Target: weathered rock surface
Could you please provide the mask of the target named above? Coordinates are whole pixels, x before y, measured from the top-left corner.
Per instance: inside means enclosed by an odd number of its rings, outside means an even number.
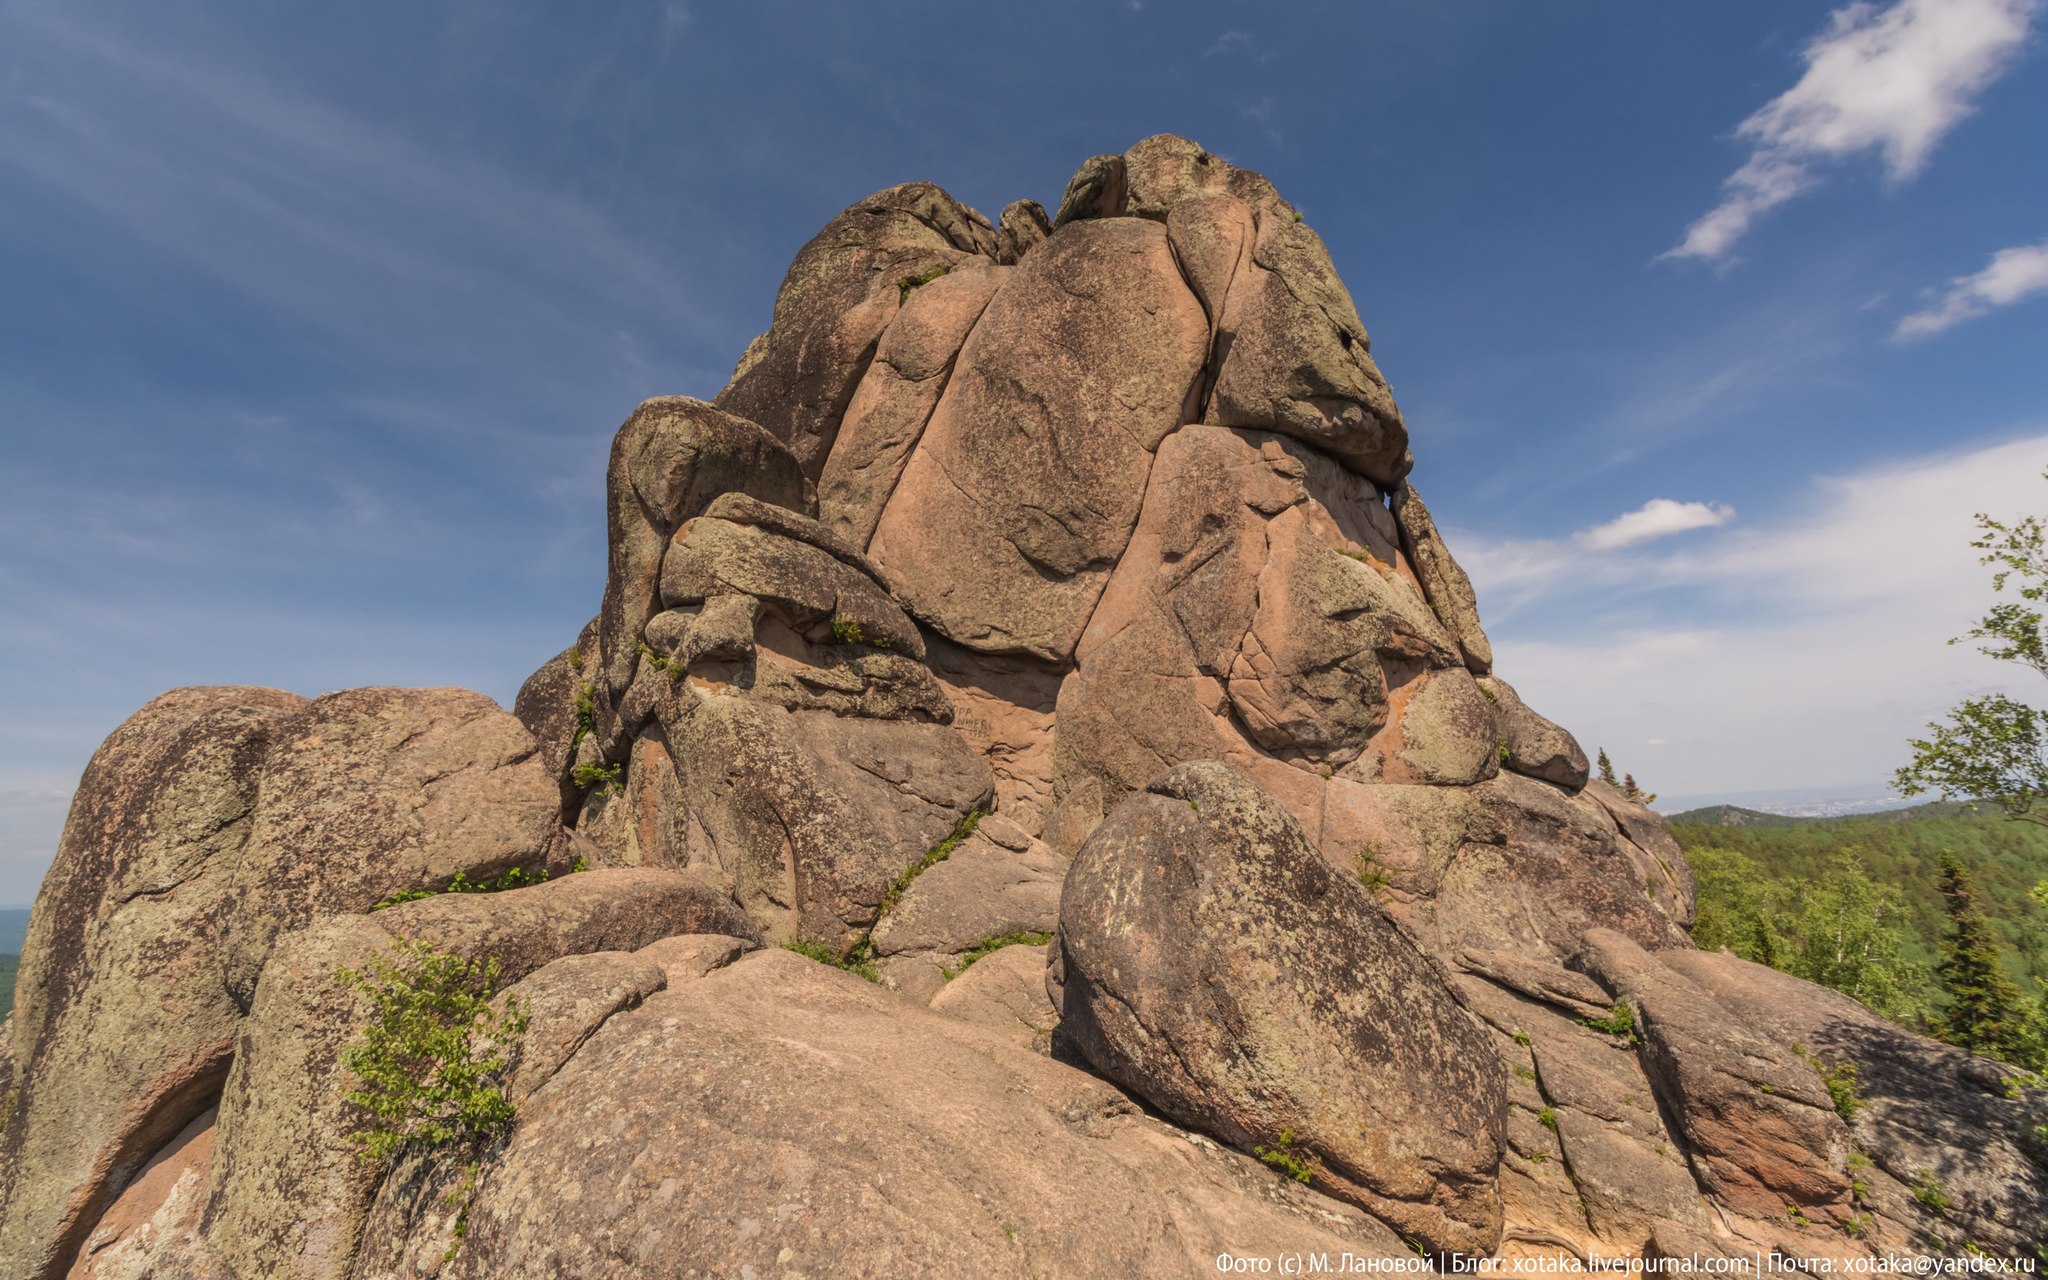
[[[650,399],[635,410],[614,438],[607,476],[609,570],[598,623],[598,669],[605,709],[625,693],[638,667],[638,648],[647,620],[659,610],[658,587],[663,555],[676,528],[722,494],[740,492],[773,504],[808,512],[814,499],[809,482],[787,447],[759,425],[684,396]]]
[[[1899,1248],[1928,1249],[1937,1241],[1969,1240],[1998,1256],[2022,1256],[2043,1243],[2044,1224],[2048,1224],[2048,1190],[2039,1174],[2044,1154],[2030,1127],[2048,1122],[2048,1096],[1988,1060],[1905,1031],[1848,997],[1723,953],[1675,951],[1659,954],[1663,964],[1710,992],[1735,1020],[1779,1045],[1803,1047],[1815,1072],[1851,1066],[1860,1106],[1849,1125],[1851,1139],[1871,1163],[1853,1174],[1866,1185],[1858,1208],[1888,1228]],[[1950,1208],[1937,1215],[1913,1193],[1931,1184],[1941,1187]]]
[[[1775,1043],[1726,1011],[1706,991],[1611,929],[1592,929],[1586,935],[1581,965],[1633,1007],[1643,1045],[1643,1062],[1660,1095],[1670,1099],[1707,1188],[1734,1210],[1764,1217],[1795,1204],[1812,1217],[1838,1222],[1851,1217],[1848,1135],[1817,1075],[1786,1046]]]
[[[354,690],[309,701],[280,691],[231,689],[182,689],[156,700],[109,738],[81,783],[74,817],[34,922],[13,1032],[22,1069],[22,1097],[3,1139],[8,1156],[0,1252],[24,1259],[24,1275],[63,1265],[84,1231],[137,1168],[219,1094],[243,1015],[277,937],[322,915],[362,911],[395,892],[444,887],[459,873],[478,880],[513,866],[538,866],[554,837],[560,794],[541,769],[525,728],[484,696],[460,690]]]
[[[761,424],[786,446],[815,480],[834,442],[840,420],[884,330],[902,304],[910,282],[996,256],[998,235],[985,220],[930,183],[910,183],[879,192],[843,211],[799,252],[778,293],[770,330],[750,346],[717,403],[720,409]]]
[[[1048,946],[1019,943],[1002,947],[979,960],[947,982],[930,1001],[931,1011],[983,1027],[1022,1047],[1050,1050],[1050,1037],[1058,1021],[1058,1013],[1048,996],[1046,981]]]
[[[0,1276],[205,1280],[646,1274],[1208,1275],[1234,1256],[1431,1252],[1588,1261],[1703,1253],[1841,1262],[1889,1250],[2032,1249],[2048,1216],[2048,1093],[1807,984],[1690,947],[1694,879],[1659,817],[1589,775],[1579,744],[1498,678],[1472,586],[1410,481],[1409,434],[1322,242],[1265,178],[1163,135],[1083,164],[1052,217],[1020,200],[993,223],[926,182],[891,188],[850,206],[797,255],[762,334],[716,401],[649,399],[618,430],[607,474],[608,569],[599,616],[523,686],[511,714],[460,690],[175,691],[122,725],[92,762],[32,921],[14,1018],[0,1024]],[[520,1114],[507,1145],[359,1163],[344,1055],[363,1025],[363,998],[336,978],[404,938],[498,962],[531,1018],[501,1083]],[[555,874],[540,888],[373,905],[515,868]],[[1864,1105],[1838,1116],[1821,1075],[1854,1066]],[[821,948],[877,984],[771,948]]]
[[[676,934],[751,932],[751,925],[716,886],[690,873],[652,870],[587,871],[530,888],[489,895],[447,894],[364,916],[342,916],[292,937],[266,970],[241,1035],[222,1101],[206,1228],[207,1241],[232,1278],[330,1277],[348,1274],[379,1172],[357,1158],[354,1109],[345,1099],[349,1078],[339,1062],[367,1021],[367,997],[340,982],[341,969],[365,970],[397,942],[423,942],[470,959],[496,958],[503,982],[516,982],[562,956],[631,950]],[[574,971],[557,970],[557,980],[538,982],[540,1033],[527,1043],[537,1057],[514,1075],[514,1087],[535,1081],[564,1020],[581,1021],[568,986]],[[643,960],[636,971],[612,975],[614,1009],[626,1007],[662,968]]]
[[[1098,1068],[1177,1120],[1243,1148],[1283,1149],[1313,1172],[1314,1184],[1360,1205],[1436,1253],[1489,1254],[1499,1245],[1502,1217],[1497,1185],[1505,1107],[1503,1071],[1483,1032],[1465,1014],[1429,963],[1380,911],[1357,881],[1334,873],[1279,804],[1223,765],[1194,763],[1179,768],[1118,808],[1075,857],[1061,901],[1060,1039]]]
[[[1102,587],[1135,526],[1153,449],[1191,415],[1190,402],[1205,353],[1206,320],[1175,265],[1161,226],[1135,219],[1109,219],[1066,227],[1021,261],[985,308],[957,357],[955,371],[883,511],[867,550],[891,587],[918,618],[960,644],[990,652],[1019,652],[1057,661],[1070,656]]]
[[[1507,768],[1575,792],[1584,787],[1589,777],[1589,761],[1575,739],[1565,730],[1529,709],[1510,685],[1495,677],[1483,676],[1478,681],[1478,689],[1494,704],[1503,747],[1502,764]]]
[[[1406,1248],[1355,1210],[1307,1192],[1253,1161],[1147,1119],[1116,1089],[963,1022],[919,1010],[850,976],[772,949],[660,994],[607,1021],[529,1105],[504,1154],[478,1188],[462,1249],[440,1274],[452,1280],[627,1273],[652,1278],[744,1272],[909,1276],[1207,1276],[1218,1254],[1311,1250],[1405,1257]],[[718,1224],[714,1230],[675,1230],[676,1223]]]

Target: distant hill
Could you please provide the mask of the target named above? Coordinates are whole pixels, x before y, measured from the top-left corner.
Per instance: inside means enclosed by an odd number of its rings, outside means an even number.
[[[1757,827],[1780,827],[1815,820],[1778,815],[1732,805],[1723,804],[1694,809],[1666,816],[1667,823],[1703,826]]]

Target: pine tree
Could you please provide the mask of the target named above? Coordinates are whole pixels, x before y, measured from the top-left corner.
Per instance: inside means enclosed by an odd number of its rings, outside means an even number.
[[[1611,786],[1619,786],[1611,763],[1605,749],[1601,748],[1598,753],[1597,762],[1598,776],[1601,781]]]
[[[1997,946],[1967,870],[1952,852],[1944,852],[1941,859],[1942,891],[1953,932],[1942,944],[1943,959],[1936,973],[1949,1002],[1940,1027],[1941,1038],[1951,1044],[2029,1065],[2024,1059],[2036,1056],[2033,1032],[2019,989],[1999,962]]]

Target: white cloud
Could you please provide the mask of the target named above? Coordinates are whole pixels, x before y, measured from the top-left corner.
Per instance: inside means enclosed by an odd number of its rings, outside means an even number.
[[[1249,45],[1252,37],[1247,33],[1233,30],[1222,33],[1203,54],[1204,59],[1222,56]]]
[[[1575,535],[1574,541],[1584,548],[1596,551],[1615,550],[1690,530],[1724,525],[1735,517],[1734,509],[1726,505],[1701,502],[1681,502],[1657,497],[1638,509]]]
[[[1964,696],[2000,687],[2039,702],[2045,693],[2029,675],[1946,641],[1966,631],[1994,598],[1970,543],[1977,511],[2007,517],[2048,510],[2048,431],[1968,453],[1911,458],[1815,482],[1798,504],[1695,547],[1677,551],[1637,548],[1597,556],[1573,552],[1568,542],[1489,544],[1451,534],[1450,544],[1473,574],[1501,672],[1535,707],[1569,727],[1587,748],[1660,739],[1651,790],[1689,794],[1882,781],[1906,759],[1906,741]],[[1552,562],[1531,555],[1531,544],[1564,549]]]
[[[1806,72],[1794,86],[1743,121],[1736,132],[1754,146],[1749,159],[1725,181],[1723,201],[1689,228],[1684,239],[1663,257],[1722,259],[1759,216],[1813,186],[1817,164],[1871,150],[1880,152],[1892,180],[1916,176],[1943,135],[1973,110],[1976,96],[1999,77],[2024,39],[2041,0],[1902,0],[1887,9],[1856,2],[1834,12],[1829,26],[1804,49]]]
[[[1902,318],[1894,335],[1898,340],[1911,340],[1929,336],[2000,307],[2011,305],[2035,294],[2048,292],[2048,239],[2037,244],[2008,248],[1996,253],[1982,271],[1951,280],[1934,306]]]
[[[1488,539],[1465,536],[1453,542],[1459,559],[1475,582],[1489,586],[1488,605],[1502,617],[1510,616],[1523,605],[1542,596],[1554,584],[1567,577],[1581,584],[1640,582],[1656,562],[1621,554],[1634,546],[1695,529],[1723,526],[1735,518],[1734,508],[1723,504],[1657,498],[1630,512],[1562,538]]]

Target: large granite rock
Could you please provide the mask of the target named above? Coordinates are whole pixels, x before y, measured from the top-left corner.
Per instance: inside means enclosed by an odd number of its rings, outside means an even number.
[[[0,1275],[170,1280],[567,1274],[1210,1275],[1233,1259],[1428,1253],[1587,1265],[1698,1253],[1836,1268],[1889,1251],[2034,1248],[2048,1203],[2048,1094],[1993,1063],[1931,1044],[1826,991],[1690,947],[1693,875],[1657,815],[1596,780],[1575,740],[1497,677],[1474,591],[1412,483],[1408,432],[1323,243],[1265,178],[1167,135],[1084,163],[1052,217],[1020,200],[993,222],[922,182],[850,205],[797,255],[763,334],[715,401],[650,399],[617,432],[607,475],[607,580],[597,617],[522,687],[512,715],[460,690],[177,691],[144,708],[94,757],[31,925],[15,1016],[0,1025]],[[335,974],[404,938],[497,959],[531,1018],[502,1083],[520,1111],[509,1145],[357,1163],[342,1059],[366,1012]],[[541,889],[375,904],[517,867],[558,877]],[[764,944],[790,943],[878,981],[839,972]],[[1863,1107],[1831,1105],[1853,1066]]]
[[[24,1276],[58,1273],[100,1213],[136,1170],[219,1094],[260,975],[278,938],[323,916],[361,912],[397,892],[444,888],[460,873],[478,881],[515,866],[538,867],[555,839],[559,797],[521,723],[481,695],[459,690],[364,689],[307,700],[268,689],[191,689],[164,695],[115,732],[89,766],[33,926],[14,1031],[23,1091],[3,1139],[8,1156],[0,1251],[22,1260]]]
[[[918,618],[960,644],[991,652],[1019,652],[1057,661],[1068,657],[1135,524],[1154,448],[1191,415],[1190,402],[1205,353],[1206,326],[1201,309],[1177,270],[1162,227],[1136,219],[1112,219],[1065,226],[1013,268],[967,337],[946,388],[881,515],[867,550],[892,588]]]
[[[657,993],[606,1021],[529,1103],[507,1148],[478,1186],[459,1251],[438,1273],[449,1280],[627,1273],[651,1279],[719,1274],[844,1274],[900,1277],[1214,1275],[1216,1256],[1304,1250],[1405,1258],[1401,1243],[1356,1210],[1313,1194],[1253,1161],[1148,1118],[1116,1089],[965,1022],[923,1011],[852,977],[777,950]],[[384,1240],[410,1240],[422,1224],[405,1220],[384,1227]],[[428,1269],[403,1264],[378,1274],[415,1277]],[[423,1217],[449,1214],[425,1196]]]
[[[1339,875],[1312,849],[1281,805],[1222,765],[1183,765],[1119,807],[1075,857],[1061,905],[1058,1037],[1089,1062],[1173,1118],[1245,1149],[1279,1152],[1312,1175],[1313,1184],[1368,1210],[1435,1254],[1486,1255],[1498,1247],[1502,1221],[1497,1181],[1506,1112],[1504,1073],[1492,1047],[1428,962],[1383,914],[1356,879]]]
[[[471,960],[496,959],[503,982],[516,982],[561,956],[633,950],[673,935],[752,932],[751,925],[716,885],[690,873],[646,870],[591,871],[504,893],[443,895],[364,916],[341,916],[292,937],[265,973],[244,1026],[222,1099],[205,1230],[208,1244],[233,1280],[347,1276],[361,1242],[362,1226],[383,1170],[360,1160],[354,1133],[362,1118],[345,1096],[353,1084],[341,1061],[368,1021],[368,999],[339,979],[342,969],[365,970],[398,943],[425,943]],[[527,1051],[543,1053],[550,1027],[544,1016]]]
[[[930,183],[910,183],[880,191],[844,210],[799,252],[779,290],[770,329],[747,348],[717,407],[762,425],[787,447],[814,480],[836,440],[839,423],[883,333],[916,285],[948,271],[997,257],[997,234],[985,219]]]

